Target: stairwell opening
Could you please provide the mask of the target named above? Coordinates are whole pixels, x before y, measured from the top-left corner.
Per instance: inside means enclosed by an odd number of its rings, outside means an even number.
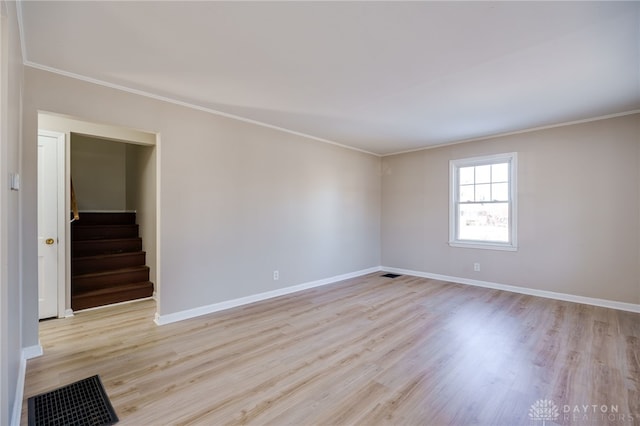
[[[47,112],[38,112],[38,129],[65,133],[65,158],[62,167],[66,184],[63,196],[70,205],[72,179],[80,216],[79,220],[66,224],[64,254],[59,262],[65,277],[60,284],[58,317],[68,316],[79,310],[100,305],[159,295],[157,252],[157,188],[156,184],[158,151],[157,134],[91,122]],[[120,296],[98,297],[109,293],[110,279],[122,287]],[[119,240],[126,245],[113,248],[114,240]],[[74,301],[74,297],[84,292],[89,293]],[[64,217],[71,212],[64,211]],[[100,270],[94,270],[98,263]],[[104,250],[99,252],[100,244]],[[76,241],[82,241],[75,247]],[[94,249],[88,248],[93,243]]]
[[[70,138],[70,152],[71,178],[74,183],[75,195],[78,205],[79,219],[73,222],[71,228],[71,274],[70,283],[71,309],[75,311],[116,303],[151,297],[154,293],[153,273],[149,264],[154,262],[148,255],[149,239],[154,240],[154,233],[147,230],[150,226],[155,229],[155,215],[148,215],[148,185],[145,181],[145,172],[150,166],[153,147],[143,146],[71,132]]]

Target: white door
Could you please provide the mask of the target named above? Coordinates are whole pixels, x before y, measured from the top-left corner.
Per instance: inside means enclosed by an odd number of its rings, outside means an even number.
[[[59,248],[58,239],[58,145],[59,137],[39,132],[38,139],[38,281],[39,319],[58,316],[58,252]]]

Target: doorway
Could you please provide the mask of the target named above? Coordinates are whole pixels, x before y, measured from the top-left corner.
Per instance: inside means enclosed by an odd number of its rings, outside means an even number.
[[[75,311],[151,297],[155,289],[151,278],[151,271],[146,258],[149,234],[145,229],[148,225],[144,171],[151,166],[149,162],[154,148],[71,132],[71,174],[80,218],[72,223],[71,240],[71,307]]]
[[[71,300],[71,228],[70,211],[72,166],[71,157],[71,142],[74,137],[92,138],[119,144],[124,146],[132,159],[121,172],[133,177],[129,185],[132,189],[127,196],[127,202],[132,209],[137,211],[151,278],[155,285],[155,297],[159,295],[159,279],[156,242],[157,238],[157,188],[156,184],[157,172],[157,153],[156,134],[91,122],[41,111],[38,115],[38,128],[64,136],[59,153],[59,166],[57,170],[60,183],[57,188],[58,203],[61,207],[57,213],[63,228],[58,232],[58,276],[57,309],[53,316],[64,317],[73,315]],[[78,200],[81,218],[83,201],[78,191],[78,186],[83,187],[75,178],[73,184]],[[38,209],[42,210],[38,199]]]

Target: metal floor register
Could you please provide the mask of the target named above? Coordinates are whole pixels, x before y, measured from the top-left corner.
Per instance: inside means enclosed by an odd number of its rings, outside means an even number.
[[[113,425],[119,420],[113,408],[105,391],[99,376],[95,375],[52,391],[28,398],[28,426],[94,426]]]

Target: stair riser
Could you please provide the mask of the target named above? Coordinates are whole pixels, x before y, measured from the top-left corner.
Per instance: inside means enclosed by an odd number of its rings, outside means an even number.
[[[79,294],[83,291],[101,289],[103,288],[116,287],[120,284],[125,284],[148,281],[149,279],[149,268],[146,268],[135,271],[117,272],[110,274],[95,276],[72,277],[72,294]]]
[[[72,275],[84,274],[104,271],[108,271],[137,266],[144,266],[146,263],[146,255],[143,251],[139,253],[133,253],[123,256],[122,255],[87,259],[78,258],[72,260]]]
[[[73,241],[108,239],[135,238],[138,237],[138,225],[120,225],[110,226],[106,225],[104,226],[79,226],[72,229],[71,237]]]
[[[83,241],[79,241],[73,242],[72,247],[73,256],[88,256],[106,254],[111,254],[129,252],[142,251],[142,241],[139,237],[134,239],[109,241],[111,240]]]
[[[118,225],[135,224],[136,220],[136,216],[135,213],[90,213],[80,212],[80,220],[72,222],[72,227],[77,227],[87,225]]]
[[[95,296],[88,295],[84,296],[81,295],[72,297],[72,309],[75,311],[100,306],[132,300],[150,297],[153,295],[153,286],[150,282],[149,285],[142,288],[103,295]]]

